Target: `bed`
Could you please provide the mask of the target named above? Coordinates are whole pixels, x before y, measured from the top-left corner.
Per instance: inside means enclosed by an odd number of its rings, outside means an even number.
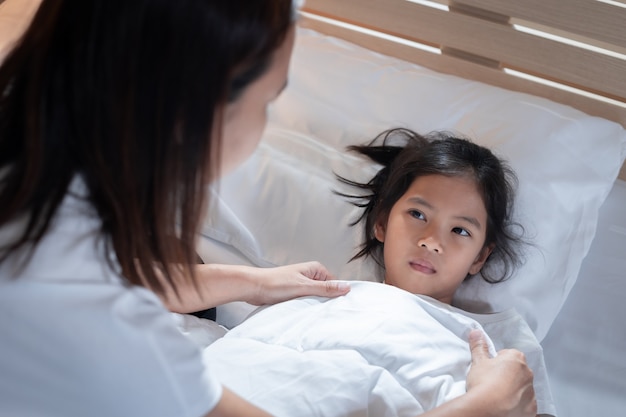
[[[528,254],[527,262],[509,282],[489,287],[477,281],[460,290],[455,304],[474,311],[502,311],[513,305],[526,319],[542,346],[558,416],[623,415],[626,410],[626,330],[622,323],[626,310],[622,301],[626,293],[626,173],[626,76],[626,3],[575,0],[570,2],[454,1],[307,0],[303,8],[288,89],[270,111],[270,122],[259,150],[246,164],[215,187],[215,206],[204,226],[200,252],[207,262],[229,262],[266,266],[317,259],[343,279],[367,279],[375,267],[367,262],[346,263],[359,239],[359,231],[347,226],[355,215],[355,210],[330,191],[339,188],[333,173],[369,176],[373,167],[344,151],[347,145],[365,142],[387,127],[403,126],[422,132],[444,129],[463,133],[507,156],[520,177],[518,216],[534,237],[539,250]],[[254,308],[238,303],[218,309],[218,320],[229,328],[237,325]]]
[[[622,1],[565,0],[516,2],[511,0],[434,1],[404,0],[307,0],[302,10],[288,88],[269,111],[270,121],[258,150],[244,165],[212,187],[212,204],[203,225],[198,251],[204,262],[234,263],[266,267],[310,260],[322,261],[339,279],[377,281],[376,267],[369,261],[348,262],[360,240],[359,229],[347,226],[355,217],[355,209],[332,192],[341,188],[334,173],[366,179],[377,167],[344,150],[348,145],[365,143],[381,131],[393,127],[407,127],[420,132],[447,130],[463,133],[508,159],[520,179],[516,215],[531,235],[536,246],[526,254],[526,263],[506,282],[492,287],[472,279],[458,292],[454,305],[480,314],[516,308],[542,346],[557,416],[579,417],[591,415],[617,416],[626,414],[626,336],[624,299],[626,295],[626,88],[626,4]],[[204,347],[244,321],[256,308],[244,303],[233,303],[217,309],[218,327],[191,316],[175,315],[181,329]],[[33,0],[0,0],[0,60],[37,2]]]

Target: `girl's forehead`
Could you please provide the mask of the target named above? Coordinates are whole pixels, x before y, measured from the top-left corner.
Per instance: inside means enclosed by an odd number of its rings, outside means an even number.
[[[474,177],[470,175],[464,175],[452,176],[436,174],[430,174],[415,178],[399,201],[411,203],[416,203],[436,209],[448,208],[458,211],[472,211],[477,214],[482,213],[486,216],[486,208],[482,193]]]
[[[455,175],[433,174],[427,174],[418,176],[413,179],[406,192],[423,189],[424,190],[439,190],[445,187],[449,187],[448,191],[462,191],[471,194],[476,194],[481,195],[481,189],[477,180],[471,173],[461,173]]]

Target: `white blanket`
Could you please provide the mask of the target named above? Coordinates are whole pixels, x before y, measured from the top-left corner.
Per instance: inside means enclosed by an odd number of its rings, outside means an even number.
[[[430,298],[417,296],[391,286],[368,282],[351,282],[352,290],[347,296],[333,299],[305,297],[261,309],[205,350],[205,361],[222,383],[247,399],[277,416],[414,416],[464,393],[466,375],[469,369],[471,358],[467,340],[470,329],[482,327],[477,322]],[[492,355],[496,351],[489,340]]]

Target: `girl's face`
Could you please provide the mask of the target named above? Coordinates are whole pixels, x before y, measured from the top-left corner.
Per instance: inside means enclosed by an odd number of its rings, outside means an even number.
[[[295,38],[295,26],[290,29],[284,42],[274,53],[272,62],[267,70],[263,75],[246,87],[239,98],[225,107],[222,122],[222,142],[220,160],[221,168],[219,177],[233,170],[251,155],[257,146],[267,122],[267,112],[269,104],[274,101],[286,86],[290,60]]]
[[[416,178],[407,191],[393,206],[386,221],[377,223],[375,227],[375,235],[378,240],[384,243],[383,250],[385,269],[385,282],[416,294],[426,295],[446,303],[450,304],[454,293],[469,273],[473,275],[479,272],[491,252],[490,248],[484,247],[486,235],[487,212],[477,186],[472,179],[465,177],[451,177],[440,175],[429,175]]]

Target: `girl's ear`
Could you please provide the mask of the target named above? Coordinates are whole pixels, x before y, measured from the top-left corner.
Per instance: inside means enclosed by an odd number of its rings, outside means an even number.
[[[489,256],[492,252],[495,246],[496,245],[492,244],[491,245],[483,247],[475,260],[470,267],[469,272],[470,275],[474,275],[478,273],[482,268],[487,260]]]
[[[385,239],[385,225],[383,221],[382,220],[378,220],[375,224],[374,229],[374,235],[377,240],[382,243],[384,243]]]

